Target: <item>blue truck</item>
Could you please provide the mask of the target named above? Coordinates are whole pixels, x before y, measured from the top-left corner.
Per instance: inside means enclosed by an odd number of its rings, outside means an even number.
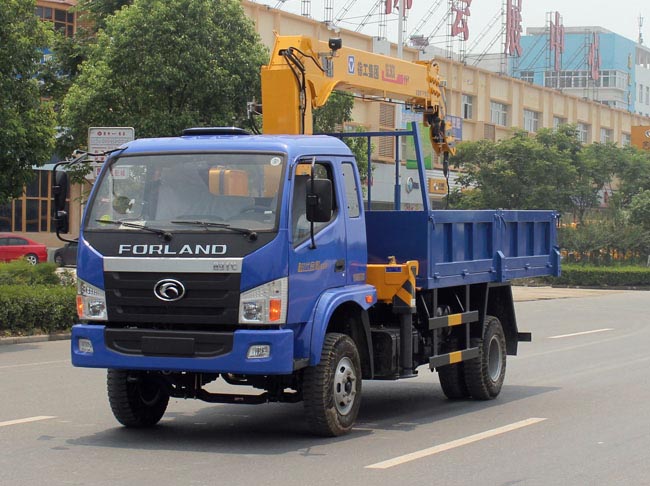
[[[350,148],[335,136],[312,136],[312,109],[323,105],[335,87],[375,101],[388,95],[422,114],[432,146],[445,167],[454,149],[445,118],[443,86],[435,62],[409,62],[343,47],[340,38],[322,42],[302,36],[277,37],[269,65],[262,68],[263,135],[251,135],[237,128],[193,128],[176,137],[134,140],[109,155],[93,188],[82,219],[77,262],[79,323],[72,329],[72,361],[75,366],[108,369],[108,398],[116,420],[128,427],[153,427],[165,413],[170,397],[226,403],[304,402],[306,423],[315,434],[336,437],[352,429],[359,410],[363,380],[397,380],[415,377],[423,365],[437,371],[444,394],[451,399],[491,400],[499,395],[506,371],[506,355],[516,355],[518,343],[532,337],[518,330],[510,283],[515,278],[560,274],[560,259],[556,241],[557,214],[551,211],[471,211],[433,210],[417,126],[395,133],[397,149],[401,137],[414,137],[416,168],[403,167],[396,149],[393,177],[378,169],[363,181]],[[67,232],[67,172],[55,169],[54,203],[58,234]],[[216,380],[256,389],[256,393],[227,394],[209,391],[205,386]]]
[[[79,239],[77,308],[81,322],[72,328],[72,361],[75,366],[108,369],[108,398],[116,419],[127,427],[151,427],[161,419],[171,397],[226,403],[303,402],[307,424],[315,434],[337,436],[350,430],[358,414],[363,380],[396,380],[414,377],[423,365],[438,372],[442,389],[448,398],[494,399],[505,381],[506,355],[515,355],[520,340],[529,340],[531,335],[519,332],[509,282],[516,278],[559,274],[560,257],[556,244],[557,214],[551,211],[464,211],[431,209],[423,163],[408,174],[409,188],[399,183],[407,174],[397,171],[393,202],[373,200],[360,179],[355,160],[346,144],[331,136],[250,135],[238,129],[188,129],[179,137],[135,140],[109,156],[88,200]],[[258,389],[259,393],[225,394],[207,391],[204,386],[217,379]],[[409,204],[399,200],[410,187]],[[406,135],[418,136],[416,127]]]

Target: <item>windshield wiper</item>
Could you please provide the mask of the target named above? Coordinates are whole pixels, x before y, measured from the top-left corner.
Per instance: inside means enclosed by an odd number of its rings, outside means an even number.
[[[161,237],[166,241],[171,241],[172,237],[171,233],[167,231],[155,228],[150,227],[144,224],[121,220],[99,219],[94,220],[99,223],[102,223],[127,227],[141,230],[156,234]]]
[[[196,220],[175,220],[173,221],[169,221],[173,224],[183,224],[199,226],[203,226],[207,231],[211,228],[216,228],[225,229],[243,234],[247,236],[251,242],[257,240],[257,232],[249,229],[236,227],[231,226],[230,224]]]

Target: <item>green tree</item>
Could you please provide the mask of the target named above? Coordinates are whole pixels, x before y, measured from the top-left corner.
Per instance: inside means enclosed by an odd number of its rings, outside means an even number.
[[[187,126],[237,125],[246,118],[246,102],[259,95],[260,85],[259,67],[267,60],[267,53],[237,0],[135,0],[133,4],[106,18],[105,28],[97,33],[97,40],[65,98],[62,116],[63,125],[69,128],[75,147],[85,144],[88,126],[133,126],[140,137],[177,135]]]
[[[639,226],[645,230],[650,232],[650,190],[645,190],[632,197],[629,209],[630,213],[630,222],[635,225]]]
[[[496,142],[484,141],[459,143],[457,154],[450,161],[457,167],[461,167],[465,170],[458,177],[459,184],[468,190],[461,195],[457,192],[452,199],[457,207],[523,209],[551,209],[566,210],[571,207],[571,185],[575,178],[575,169],[568,155],[556,147],[548,147],[524,131],[515,131],[511,138]]]
[[[618,165],[628,166],[623,163],[626,151],[611,144],[593,144],[585,146],[578,139],[576,126],[564,125],[554,129],[540,129],[534,137],[523,131],[515,131],[510,139],[495,142],[485,141],[460,143],[457,155],[451,159],[454,164],[466,170],[457,179],[467,191],[456,191],[451,200],[455,207],[480,208],[495,207],[517,209],[554,209],[571,214],[581,225],[592,209],[599,208],[602,188],[611,188]]]
[[[333,91],[325,105],[313,111],[313,129],[314,133],[331,133],[342,130],[344,123],[352,120],[352,111],[354,103],[354,97],[347,92]],[[368,142],[366,138],[360,137],[347,138],[347,137],[343,139],[353,153],[357,162],[358,169],[362,180],[367,179],[368,167],[368,153],[367,155]],[[359,127],[356,131],[363,131]]]
[[[105,27],[107,18],[109,17],[121,9],[132,4],[134,0],[81,0],[78,4],[76,10],[82,14],[81,20],[90,25],[91,30],[95,32]]]
[[[0,100],[0,177],[0,204],[21,194],[25,183],[33,176],[32,165],[41,165],[49,160],[52,154],[54,139],[54,114],[49,104],[41,101],[41,94],[39,88],[39,65],[42,55],[42,48],[48,44],[48,31],[46,26],[34,16],[35,2],[27,0],[5,0],[0,11]]]

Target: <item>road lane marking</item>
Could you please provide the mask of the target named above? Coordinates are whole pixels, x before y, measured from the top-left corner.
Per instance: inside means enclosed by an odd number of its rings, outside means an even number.
[[[0,423],[0,427],[15,425],[20,424],[33,422],[46,420],[56,418],[55,416],[36,416],[32,417],[1,422]]]
[[[552,336],[549,337],[549,339],[557,339],[569,337],[579,336],[603,332],[612,331],[615,329],[611,328],[602,328],[604,329],[599,329],[595,330],[580,332],[568,334]]]
[[[68,363],[71,361],[69,360],[58,360],[56,361],[39,362],[31,363],[20,364],[10,365],[0,366],[0,369],[6,369],[23,367],[32,366],[47,365],[51,364]]]
[[[371,469],[385,469],[404,464],[419,459],[443,452],[502,434],[535,424],[548,419],[545,418],[531,418],[524,420],[459,439],[432,447],[373,464],[364,467]]]

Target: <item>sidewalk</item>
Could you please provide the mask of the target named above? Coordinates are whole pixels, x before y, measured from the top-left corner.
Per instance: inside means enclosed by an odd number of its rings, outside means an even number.
[[[513,297],[515,302],[558,299],[593,297],[597,297],[608,294],[626,292],[626,290],[596,289],[559,288],[548,287],[512,286],[513,292]]]

